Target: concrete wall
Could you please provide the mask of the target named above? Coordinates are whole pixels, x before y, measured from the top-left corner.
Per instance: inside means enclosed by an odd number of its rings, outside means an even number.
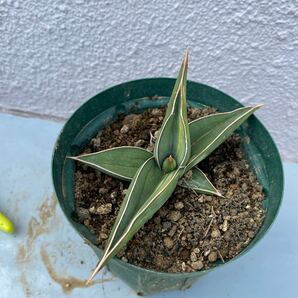
[[[55,0],[0,0],[0,106],[4,109],[18,109],[52,116],[67,117],[84,101],[104,88],[129,80],[145,77],[160,76],[175,76],[185,48],[190,47],[190,61],[189,78],[220,88],[245,104],[262,103],[267,105],[257,114],[275,137],[285,159],[297,161],[298,157],[298,7],[297,1],[281,0],[244,1],[239,0],[203,1],[170,0],[164,1],[120,0],[63,0],[59,1]]]

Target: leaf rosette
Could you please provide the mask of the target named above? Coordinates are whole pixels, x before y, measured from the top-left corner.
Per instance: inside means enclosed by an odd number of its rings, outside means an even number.
[[[124,198],[100,260],[88,281],[89,283],[106,263],[120,251],[143,225],[156,213],[171,196],[177,185],[194,190],[194,192],[221,197],[221,194],[202,171],[197,167],[198,163],[207,157],[221,144],[249,117],[261,106],[239,108],[229,112],[219,113],[206,116],[188,123],[187,118],[187,96],[186,91],[187,83],[188,51],[186,51],[172,94],[169,100],[165,116],[152,153],[141,148],[129,146],[124,146],[100,151],[71,158],[118,179],[131,181],[129,188]]]

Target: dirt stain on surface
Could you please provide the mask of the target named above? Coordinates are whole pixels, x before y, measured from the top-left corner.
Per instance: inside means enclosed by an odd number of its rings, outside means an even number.
[[[86,280],[84,280],[69,276],[65,276],[64,274],[58,274],[55,270],[51,262],[50,258],[48,254],[45,246],[44,245],[41,249],[41,257],[44,264],[48,272],[48,273],[52,279],[53,280],[60,285],[64,293],[70,293],[73,289],[78,288],[86,288],[92,286],[96,284],[100,284],[106,282],[113,281],[113,278],[107,278],[99,280],[92,281],[90,284],[86,285]]]
[[[17,258],[17,262],[22,263],[28,262],[31,260],[32,250],[33,252],[34,241],[41,235],[49,231],[51,227],[50,223],[50,219],[55,215],[57,202],[55,195],[52,195],[51,198],[47,198],[41,205],[38,209],[39,213],[38,219],[35,217],[33,217],[29,220],[27,230],[27,234],[25,242],[19,245],[18,249]]]
[[[26,298],[30,297],[32,293],[31,292],[30,286],[28,281],[24,272],[23,271],[19,279],[19,280],[24,290],[24,293]]]

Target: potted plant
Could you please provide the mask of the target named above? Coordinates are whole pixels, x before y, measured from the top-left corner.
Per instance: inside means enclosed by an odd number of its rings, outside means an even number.
[[[283,173],[279,154],[270,135],[260,122],[251,114],[261,106],[245,107],[229,96],[209,86],[187,81],[188,56],[186,52],[177,80],[162,78],[133,81],[113,87],[93,97],[77,110],[65,125],[55,146],[53,160],[53,182],[58,199],[67,218],[82,237],[86,239],[100,259],[91,278],[105,265],[141,295],[159,291],[188,288],[197,279],[211,270],[244,253],[264,235],[275,218],[281,201],[283,188]],[[238,134],[230,137],[236,129]]]

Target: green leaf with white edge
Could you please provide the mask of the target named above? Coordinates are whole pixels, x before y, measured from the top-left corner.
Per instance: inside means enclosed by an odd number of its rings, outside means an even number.
[[[203,117],[193,121],[189,125],[190,129],[191,143],[191,156],[186,167],[185,172],[186,172],[208,156],[211,153],[231,135],[241,124],[259,108],[262,106],[260,105],[253,107],[246,107],[240,108],[230,112],[220,113]]]
[[[198,193],[206,194],[209,195],[213,195],[221,197],[223,197],[221,194],[214,186],[208,178],[199,168],[195,167],[191,169],[191,173],[192,171],[191,177],[188,178],[184,177],[179,181],[179,185],[185,188],[191,189]]]
[[[181,167],[185,166],[189,158],[191,150],[189,128],[187,117],[186,89],[187,79],[188,51],[186,51],[173,91],[168,104],[165,117],[158,136],[154,149],[154,155],[160,168],[163,168],[164,162],[170,155],[175,160],[177,167]]]
[[[135,174],[140,167],[148,158],[152,157],[152,153],[144,149],[136,147],[128,146],[123,146],[100,151],[95,153],[81,155],[77,157],[68,157],[81,162],[91,167],[107,174],[116,178],[129,181],[133,178]]]
[[[156,213],[172,194],[177,184],[179,179],[183,174],[183,170],[181,169],[166,174],[161,171],[153,157],[147,160],[137,172],[131,183],[127,193],[122,204],[109,238],[102,257],[88,281],[89,283],[106,263],[121,250],[142,226]]]

